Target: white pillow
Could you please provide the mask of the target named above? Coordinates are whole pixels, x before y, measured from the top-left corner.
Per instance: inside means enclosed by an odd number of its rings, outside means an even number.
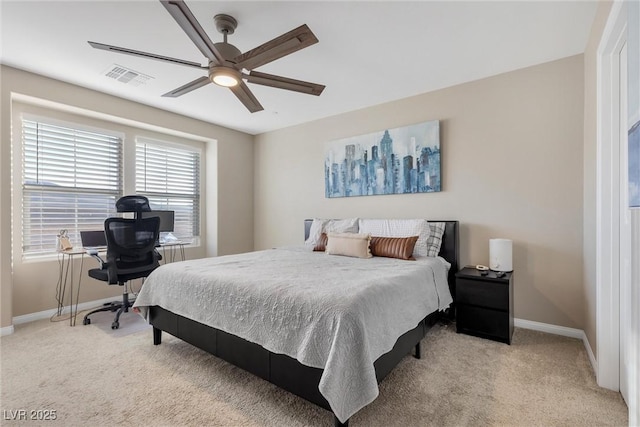
[[[427,241],[430,235],[431,231],[428,221],[424,219],[360,219],[358,223],[358,233],[368,233],[376,237],[406,237],[419,236],[415,245],[413,253],[413,257],[425,257],[429,255]]]
[[[320,219],[314,218],[309,231],[309,236],[305,242],[305,245],[315,247],[320,242],[322,233],[336,232],[337,233],[358,233],[358,218],[344,219],[340,220],[328,219]]]
[[[351,218],[349,219],[333,220],[329,220],[327,224],[325,224],[323,232],[327,233],[331,232],[340,233],[358,233],[358,218]]]
[[[322,219],[318,219],[314,218],[310,228],[309,235],[306,241],[305,240],[305,245],[312,246],[310,247],[315,247],[320,240],[325,224],[330,220]]]

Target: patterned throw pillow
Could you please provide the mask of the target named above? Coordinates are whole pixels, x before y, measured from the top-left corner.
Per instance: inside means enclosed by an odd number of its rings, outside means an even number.
[[[442,237],[444,233],[446,224],[443,222],[429,222],[430,234],[427,240],[428,252],[428,256],[433,257],[437,257],[440,251],[442,242]]]

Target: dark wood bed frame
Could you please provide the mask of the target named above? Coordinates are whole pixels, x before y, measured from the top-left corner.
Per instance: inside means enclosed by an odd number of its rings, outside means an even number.
[[[158,346],[161,342],[161,333],[164,331],[243,369],[317,405],[331,411],[329,404],[319,391],[318,387],[323,370],[303,365],[295,359],[285,355],[273,353],[256,344],[236,336],[173,313],[159,306],[151,306],[149,320],[153,327],[153,343]],[[420,342],[430,328],[438,321],[442,313],[436,312],[429,315],[414,328],[399,337],[392,350],[378,358],[374,363],[378,384],[382,381],[405,356],[415,348],[415,357],[420,359]],[[458,270],[459,248],[459,221],[441,221],[446,223],[440,254],[444,258],[451,263],[448,279],[451,292],[455,297],[455,274]],[[305,220],[305,241],[308,236],[312,220]],[[348,420],[343,423],[334,415],[334,426],[348,426]],[[453,307],[448,314],[453,316]]]

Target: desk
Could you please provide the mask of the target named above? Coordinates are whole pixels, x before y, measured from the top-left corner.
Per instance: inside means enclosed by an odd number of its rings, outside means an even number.
[[[185,254],[184,247],[192,242],[174,241],[176,242],[172,242],[160,243],[160,248],[162,248],[162,253],[163,259],[165,264],[176,261],[176,256],[179,252],[180,257],[180,261],[185,261]],[[169,253],[169,257],[167,257],[167,252]]]
[[[67,287],[69,288],[68,297],[69,301],[70,315],[69,321],[71,326],[75,327],[79,294],[81,283],[85,249],[71,249],[58,251],[59,273],[56,290],[57,310],[57,316],[61,316],[63,312],[64,308],[65,293],[67,293]],[[77,282],[75,278],[74,266],[76,257],[80,257],[80,267],[78,273]],[[74,281],[76,282],[75,299],[75,306],[74,303]]]
[[[57,311],[56,316],[62,316],[64,309],[65,296],[68,288],[68,298],[70,311],[69,326],[75,326],[76,320],[80,289],[82,280],[83,272],[84,255],[87,253],[85,248],[77,248],[79,249],[62,250],[58,251],[59,271],[58,280],[56,288]],[[185,261],[185,253],[184,249],[190,242],[175,241],[177,242],[164,243],[160,244],[162,252],[164,263],[174,262],[179,255],[181,261]],[[76,277],[74,265],[78,256],[80,259],[80,267]],[[100,253],[107,250],[101,248]],[[75,285],[75,296],[74,293],[74,283]]]

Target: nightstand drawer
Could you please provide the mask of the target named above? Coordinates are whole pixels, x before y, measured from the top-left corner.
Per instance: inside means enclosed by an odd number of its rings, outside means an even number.
[[[500,283],[477,280],[458,278],[456,282],[456,300],[458,304],[468,304],[502,310],[509,311],[509,286],[508,282]]]
[[[509,313],[480,307],[462,305],[458,305],[457,310],[457,332],[461,332],[482,337],[496,339],[503,342],[510,343],[511,339],[510,322]]]

